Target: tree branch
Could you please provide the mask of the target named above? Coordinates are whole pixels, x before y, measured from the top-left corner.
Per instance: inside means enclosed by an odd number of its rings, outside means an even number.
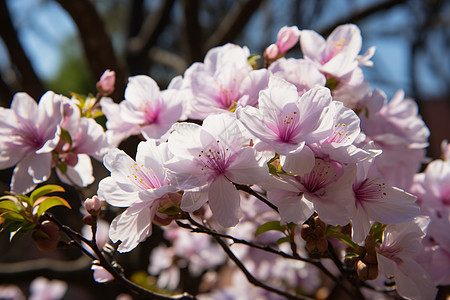
[[[340,20],[329,26],[319,31],[320,34],[325,37],[329,35],[334,29],[340,25],[351,23],[356,23],[374,14],[382,11],[387,10],[397,5],[407,2],[409,0],[391,0],[380,3],[377,3],[365,9],[358,12],[353,13],[349,16]]]
[[[258,199],[263,202],[268,206],[277,212],[279,212],[278,209],[279,208],[256,192],[250,187],[246,185],[236,184],[238,183],[233,183],[238,190],[241,190],[248,193],[248,194],[252,195]]]
[[[233,41],[241,32],[253,14],[264,1],[258,0],[247,0],[245,1],[237,1],[231,12],[226,15],[219,26],[206,42],[203,51],[205,53],[210,49],[217,46]]]
[[[12,63],[17,69],[20,74],[19,78],[20,84],[22,89],[35,99],[39,100],[41,96],[45,93],[45,89],[41,81],[35,72],[30,61],[20,43],[16,30],[14,29],[6,3],[6,0],[0,0],[0,35],[7,49]]]
[[[199,2],[198,0],[183,0],[182,3],[183,3],[184,19],[182,31],[185,33],[181,35],[182,41],[182,45],[183,51],[188,64],[192,64],[194,62],[202,60],[203,56],[201,45],[202,45],[202,33],[200,25],[198,20]]]
[[[123,276],[107,259],[104,255],[102,251],[97,247],[96,243],[92,240],[87,239],[77,232],[73,230],[69,227],[64,225],[51,215],[45,212],[44,217],[47,219],[55,223],[60,229],[64,233],[71,239],[76,239],[80,240],[90,247],[97,257],[101,266],[106,270],[113,276],[115,280],[130,290],[139,295],[150,299],[163,300],[192,300],[196,298],[186,293],[180,295],[168,296],[155,293],[148,290],[134,283]]]
[[[70,15],[78,28],[79,34],[89,66],[93,75],[94,79],[98,80],[106,69],[110,69],[116,71],[116,84],[114,92],[111,97],[117,101],[122,100],[126,82],[125,75],[123,69],[120,65],[115,55],[111,40],[106,31],[104,23],[98,14],[94,5],[88,0],[79,0],[75,1],[69,0],[56,0]]]
[[[126,51],[127,51],[127,61],[129,65],[131,75],[146,73],[148,73],[149,61],[147,57],[152,47],[155,46],[158,38],[170,20],[170,13],[175,0],[164,0],[161,9],[156,13],[148,15],[138,35],[129,39]]]
[[[255,278],[247,269],[244,265],[234,254],[226,243],[219,237],[213,235],[213,237],[222,248],[228,256],[244,274],[250,283],[254,285],[262,288],[266,290],[277,294],[285,297],[288,299],[293,299],[297,300],[306,299],[310,299],[312,298],[302,297],[302,298],[269,286]]]

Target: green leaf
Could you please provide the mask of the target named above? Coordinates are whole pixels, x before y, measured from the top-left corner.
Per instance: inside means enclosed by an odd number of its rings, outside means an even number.
[[[285,226],[280,225],[280,221],[270,221],[268,222],[263,224],[257,229],[255,233],[255,237],[265,232],[273,230],[277,231],[284,232],[286,228]]]
[[[260,59],[261,56],[256,54],[251,54],[248,58],[248,63],[253,69],[257,69],[257,60]]]
[[[276,241],[277,245],[279,245],[283,243],[290,242],[291,242],[291,239],[288,237],[283,237],[281,238]]]
[[[46,185],[36,189],[31,193],[30,198],[30,204],[33,205],[34,205],[35,201],[41,197],[42,197],[50,193],[57,192],[65,192],[64,188],[60,187],[62,186],[54,185]]]
[[[14,221],[23,222],[25,221],[25,217],[18,213],[13,211],[5,211],[7,212],[0,213],[0,217],[5,219],[7,220]]]
[[[58,165],[57,163],[57,167],[61,172],[62,174],[66,174],[67,170],[67,165],[65,163],[61,162]]]
[[[72,146],[72,139],[70,133],[65,129],[61,128],[61,131],[60,138],[71,146]]]
[[[171,207],[163,208],[159,209],[158,212],[161,213],[169,215],[175,215],[179,213],[181,211],[179,207],[175,206],[169,206]]]
[[[337,85],[338,87],[339,81],[335,78],[331,77],[327,79],[326,84],[325,86],[331,90],[332,90],[336,89]]]
[[[325,235],[327,237],[333,237],[338,239],[346,244],[356,250],[357,250],[361,247],[359,245],[352,241],[352,239],[348,236],[339,232],[338,232],[331,230],[327,231]]]
[[[70,209],[71,209],[71,207],[66,200],[65,200],[60,197],[54,196],[52,197],[42,197],[34,204],[38,207],[37,210],[36,215],[39,217],[46,211],[51,208],[57,206],[64,206]]]
[[[268,164],[269,172],[269,173],[273,175],[278,176],[278,174],[277,170],[275,166],[271,164]]]
[[[1,199],[4,201],[0,201],[0,212],[7,212],[11,211],[14,212],[19,213],[22,211],[22,207],[18,204],[18,202],[16,198],[15,201],[8,199],[9,200],[5,200]]]

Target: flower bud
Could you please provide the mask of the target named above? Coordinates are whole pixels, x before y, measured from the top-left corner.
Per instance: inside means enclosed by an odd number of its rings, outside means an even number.
[[[375,280],[378,276],[378,264],[367,264],[360,260],[357,263],[357,273],[359,278],[364,281],[369,280]]]
[[[276,60],[280,52],[277,45],[275,44],[271,44],[266,48],[264,52],[264,56],[267,61],[272,61]]]
[[[299,41],[300,35],[300,31],[297,26],[293,26],[289,27],[288,26],[284,26],[278,32],[276,45],[277,45],[280,53],[283,54],[287,52],[290,49]]]
[[[108,70],[105,71],[96,85],[97,89],[102,96],[107,96],[111,94],[114,90],[115,80],[115,72],[108,69]]]
[[[68,152],[64,154],[63,162],[68,166],[74,167],[78,162],[78,155],[76,153],[70,152]]]
[[[33,230],[32,235],[33,240],[36,242],[38,248],[42,251],[51,251],[56,249],[58,245],[59,239],[59,230],[58,226],[49,220],[45,220]]]
[[[92,198],[87,198],[84,203],[86,210],[92,215],[97,215],[100,213],[101,207],[101,202],[95,194]]]

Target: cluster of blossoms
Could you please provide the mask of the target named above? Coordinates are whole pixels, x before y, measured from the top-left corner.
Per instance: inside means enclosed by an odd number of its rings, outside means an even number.
[[[110,223],[109,237],[118,247],[119,252],[131,251],[152,234],[152,224],[167,226],[164,235],[172,246],[161,245],[152,252],[149,272],[159,275],[158,286],[175,290],[180,280],[179,268],[186,268],[195,276],[205,275],[203,299],[229,299],[239,295],[277,299],[278,295],[248,285],[230,264],[223,271],[233,275],[233,282],[223,285],[213,271],[224,264],[225,256],[210,236],[190,233],[171,221],[192,215],[209,228],[259,245],[270,245],[294,256],[324,258],[331,244],[351,259],[346,259],[362,280],[378,285],[381,278],[395,283],[398,294],[406,299],[433,299],[437,285],[449,285],[450,236],[447,230],[450,222],[450,147],[445,147],[445,159],[431,162],[424,173],[417,174],[424,161],[429,131],[418,114],[417,105],[399,90],[389,102],[382,91],[370,88],[360,68],[373,65],[374,46],[361,55],[362,39],[358,26],[349,24],[337,27],[326,40],[312,30],[299,30],[296,26],[280,29],[276,43],[269,46],[264,53],[265,66],[258,68],[248,48],[230,44],[210,49],[203,62],[193,63],[184,74],[173,79],[166,90],[161,91],[153,79],[143,75],[130,77],[123,100],[119,105],[106,96],[111,92],[111,72],[97,86],[101,97],[83,99],[75,95],[72,100],[48,91],[37,104],[27,94],[16,94],[10,109],[1,108],[0,168],[15,167],[11,184],[11,193],[26,193],[48,179],[53,166],[61,181],[83,187],[94,181],[89,155],[102,161],[112,175],[99,182],[98,199],[125,210]],[[320,271],[313,266],[302,261],[290,262],[276,255],[237,244],[232,249],[250,271],[263,281],[290,291],[302,291],[312,295],[321,285]],[[120,142],[133,135],[140,135],[144,140],[138,146],[135,160],[118,148]],[[304,58],[284,58],[285,52],[299,43]],[[99,105],[107,119],[105,132],[92,118],[99,114]],[[261,233],[264,224],[279,224]],[[328,237],[338,238],[348,244],[338,243]]]

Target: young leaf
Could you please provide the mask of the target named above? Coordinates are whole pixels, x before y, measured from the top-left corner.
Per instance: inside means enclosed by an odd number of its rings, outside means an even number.
[[[60,186],[56,185],[46,185],[36,189],[31,193],[30,198],[30,204],[33,205],[34,205],[35,201],[41,197],[42,197],[50,193],[57,192],[62,192],[66,191]]]
[[[57,206],[65,206],[70,209],[71,209],[71,207],[66,200],[65,200],[60,197],[54,196],[52,197],[42,197],[34,204],[38,207],[36,212],[36,216],[39,217],[46,211],[51,208]]]
[[[15,199],[15,201],[9,199],[7,200],[0,201],[0,212],[7,212],[11,211],[13,212],[20,213],[21,209],[21,206],[18,205],[17,199]]]
[[[279,245],[283,243],[289,242],[291,241],[289,237],[283,237],[281,238],[276,241],[277,245]]]
[[[280,222],[278,221],[270,221],[268,222],[263,224],[257,229],[255,233],[255,237],[265,232],[273,230],[283,232],[286,230],[285,226],[280,225]]]
[[[361,247],[354,242],[353,242],[351,238],[348,236],[339,232],[333,231],[334,230],[330,230],[326,232],[325,236],[328,237],[333,237],[338,239],[354,249],[357,250]]]

